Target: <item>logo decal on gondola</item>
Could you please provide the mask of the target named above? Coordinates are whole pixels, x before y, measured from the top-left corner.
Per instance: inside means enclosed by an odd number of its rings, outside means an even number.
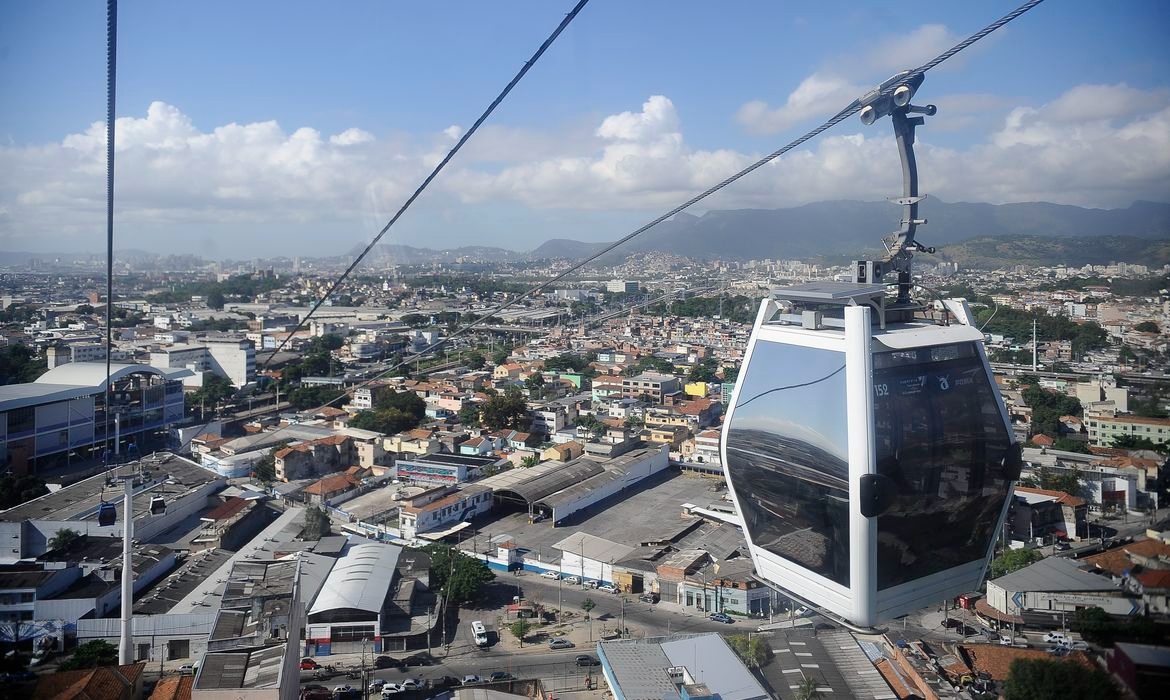
[[[949,375],[938,375],[937,378],[939,385],[939,390],[946,391],[950,389]]]

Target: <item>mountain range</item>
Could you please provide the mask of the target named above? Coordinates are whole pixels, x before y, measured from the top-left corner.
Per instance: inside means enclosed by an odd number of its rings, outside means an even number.
[[[937,256],[922,256],[927,260],[955,261],[966,267],[998,267],[1015,264],[1102,264],[1117,261],[1161,266],[1170,262],[1170,203],[1138,201],[1123,209],[1093,209],[1039,202],[1004,204],[949,202],[930,197],[920,205],[920,216],[929,221],[917,231],[918,242],[938,248]],[[633,253],[659,251],[701,260],[794,259],[847,259],[872,256],[881,253],[881,239],[899,228],[901,208],[888,202],[825,201],[783,209],[712,210],[698,216],[682,212],[601,259],[601,263],[616,263]],[[579,259],[609,244],[552,238],[533,250],[524,253],[500,247],[470,246],[440,250],[393,244],[379,245],[369,263],[424,264],[434,262],[514,262],[564,258]],[[21,264],[31,259],[92,260],[93,254],[0,252],[0,264]],[[144,251],[118,251],[118,260],[154,256]]]

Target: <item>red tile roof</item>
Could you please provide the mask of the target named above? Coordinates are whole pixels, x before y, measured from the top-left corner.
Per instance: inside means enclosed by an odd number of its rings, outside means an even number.
[[[33,696],[33,700],[119,700],[132,697],[134,684],[141,676],[146,665],[144,662],[122,666],[59,672],[42,676],[38,680]]]
[[[1084,562],[1118,576],[1122,576],[1124,572],[1133,568],[1134,563],[1130,557],[1131,554],[1146,558],[1163,557],[1170,557],[1170,545],[1155,539],[1145,539],[1082,558]]]
[[[361,482],[357,479],[347,474],[340,474],[326,477],[319,480],[305,489],[305,493],[316,495],[325,495],[342,491],[358,486]]]
[[[1001,682],[1006,681],[1012,662],[1018,659],[1033,659],[1051,660],[1055,658],[1045,650],[1035,649],[1022,649],[999,645],[979,644],[977,645],[959,645],[958,650],[970,663],[971,667],[977,672],[987,673],[995,680]],[[1077,663],[1090,668],[1097,668],[1084,652],[1076,651],[1063,658],[1063,662]]]
[[[190,700],[194,681],[194,675],[169,675],[160,679],[151,695],[148,700]]]
[[[243,510],[251,501],[246,500],[238,497],[233,496],[226,499],[225,502],[216,507],[201,517],[202,519],[215,520],[224,520],[229,519]]]
[[[1170,589],[1170,570],[1146,570],[1134,576],[1142,585],[1146,589]]]

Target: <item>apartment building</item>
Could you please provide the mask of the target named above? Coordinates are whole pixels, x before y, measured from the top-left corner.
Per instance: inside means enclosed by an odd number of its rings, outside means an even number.
[[[198,344],[178,344],[161,347],[151,352],[150,365],[161,369],[170,368],[185,368],[197,373],[211,373],[229,380],[233,386],[241,387],[255,380],[255,349],[252,343],[246,339],[224,338],[206,338]]]
[[[667,374],[652,372],[645,372],[632,377],[622,379],[623,396],[627,398],[638,398],[643,395],[648,395],[653,403],[662,403],[663,397],[681,391],[681,383],[678,378]]]
[[[1163,444],[1170,441],[1170,419],[1147,418],[1129,415],[1111,415],[1107,413],[1091,413],[1086,416],[1085,421],[1090,442],[1095,445],[1106,447],[1112,446],[1115,439],[1119,437],[1130,436],[1137,438],[1146,438],[1156,444]]]

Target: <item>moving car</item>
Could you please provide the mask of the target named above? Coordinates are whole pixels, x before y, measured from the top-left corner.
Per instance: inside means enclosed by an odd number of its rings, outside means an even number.
[[[489,681],[494,682],[508,680],[515,678],[513,675],[507,672],[503,671],[495,671],[490,674]]]
[[[472,629],[474,640],[477,646],[483,647],[488,646],[489,642],[485,625],[480,621],[477,620],[472,622]]]
[[[560,578],[560,576],[557,572],[551,571],[545,571],[540,574],[541,578],[542,577],[555,580]]]
[[[571,648],[575,645],[570,641],[564,638],[552,638],[548,644],[550,649],[564,649]]]
[[[1053,643],[1066,642],[1070,641],[1069,637],[1063,633],[1059,632],[1048,632],[1043,637],[1043,642]]]
[[[619,591],[617,587],[611,584],[605,584],[598,587],[599,590],[612,593],[616,595]]]
[[[185,664],[179,667],[178,671],[180,675],[194,675],[195,671],[195,666],[191,664]]]
[[[430,656],[426,654],[415,654],[405,658],[402,663],[406,666],[429,666],[434,664],[434,659]]]
[[[658,596],[653,593],[643,593],[639,599],[643,602],[651,604],[654,604],[658,602]]]
[[[320,667],[314,659],[305,657],[301,660],[300,665],[300,670],[314,670]]]
[[[733,619],[728,615],[719,611],[708,616],[710,620],[729,624],[733,623]]]
[[[1070,650],[1086,651],[1090,648],[1086,642],[1078,640],[1069,640],[1062,642],[1057,642],[1058,646],[1066,648]]]
[[[484,682],[480,676],[473,674],[468,674],[463,677],[462,681],[462,685],[470,685]]]
[[[592,667],[590,666],[600,665],[600,662],[594,657],[590,655],[579,655],[575,657],[575,664],[579,667]]]

